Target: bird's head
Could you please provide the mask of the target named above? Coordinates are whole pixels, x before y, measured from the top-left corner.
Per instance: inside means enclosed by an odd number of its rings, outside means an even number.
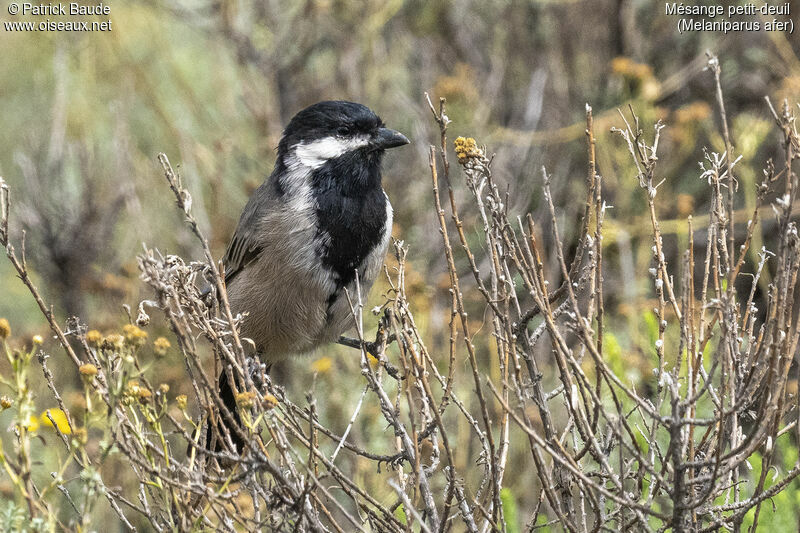
[[[378,158],[387,149],[409,144],[409,140],[403,134],[385,127],[381,119],[366,106],[356,103],[344,101],[323,101],[310,106],[297,113],[291,120],[285,129],[279,145],[279,156],[291,155],[302,165],[315,169],[341,157],[356,155],[369,159]]]

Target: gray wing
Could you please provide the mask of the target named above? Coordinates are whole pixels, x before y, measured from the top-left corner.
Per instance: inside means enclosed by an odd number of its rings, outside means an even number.
[[[225,267],[225,283],[229,285],[235,277],[261,254],[263,247],[259,236],[263,219],[274,206],[274,192],[269,178],[253,193],[243,211],[233,236],[230,242],[223,260]]]

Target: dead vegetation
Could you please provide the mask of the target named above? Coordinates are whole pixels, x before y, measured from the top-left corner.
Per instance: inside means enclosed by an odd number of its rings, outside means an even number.
[[[800,475],[797,459],[785,469],[785,456],[800,440],[798,396],[786,390],[800,335],[797,316],[798,235],[792,209],[798,183],[793,166],[800,148],[793,108],[768,106],[783,140],[784,161],[766,163],[758,192],[759,204],[745,227],[735,221],[738,157],[730,140],[716,57],[708,62],[717,84],[717,103],[727,151],[705,153],[699,177],[708,183],[713,198],[702,229],[689,216],[685,230],[689,243],[679,262],[667,262],[656,206],[663,177],[658,170],[660,123],[646,128],[631,108],[621,113],[617,132],[637,171],[628,178],[648,208],[653,247],[650,267],[635,275],[649,279],[655,303],[652,361],[655,389],[643,392],[609,364],[604,283],[604,221],[612,213],[603,196],[603,174],[597,167],[592,109],[586,106],[587,173],[580,237],[569,262],[546,168],[540,172],[549,221],[509,211],[509,196],[493,178],[491,156],[472,139],[455,139],[456,168],[449,159],[448,119],[444,100],[429,107],[441,136],[430,150],[431,208],[436,210],[448,276],[449,338],[440,352],[417,324],[406,284],[406,260],[414,249],[395,241],[393,266],[386,266],[389,289],[374,313],[380,317],[378,331],[366,331],[361,318],[366,302],[351,300],[361,372],[361,395],[344,431],[334,431],[320,420],[314,391],[287,391],[272,381],[258,361],[249,358],[228,304],[221,269],[192,214],[190,194],[164,154],[158,157],[178,206],[201,245],[205,256],[194,263],[147,248],[138,258],[141,278],[154,294],[131,313],[123,334],[102,336],[73,317],[63,328],[30,279],[23,239],[18,250],[9,242],[10,192],[2,181],[0,241],[84,384],[85,407],[78,411],[65,406],[39,345],[14,351],[1,336],[13,375],[2,378],[13,394],[5,408],[16,409],[13,442],[6,442],[0,460],[20,507],[7,511],[41,528],[83,529],[91,524],[92,508],[105,500],[128,529],[143,523],[154,530],[397,531],[513,531],[509,513],[530,511],[519,520],[531,531],[546,527],[571,531],[690,531],[740,530],[749,512],[753,531],[765,504]],[[31,456],[31,393],[27,378],[35,355],[65,422],[46,412],[64,447],[50,482],[43,486]],[[148,372],[142,349],[152,314],[162,314],[174,337],[160,342],[163,348],[176,344],[194,395],[174,397]],[[775,249],[762,249],[755,273],[745,260],[764,205],[770,205],[776,224]],[[384,432],[366,447],[349,438],[365,404],[377,406]],[[211,435],[225,444],[218,452],[207,442],[206,423],[222,416],[247,446],[237,454],[228,434]],[[242,425],[236,425],[216,391],[220,368],[234,385]],[[515,475],[527,478],[528,492],[511,494],[505,486],[513,454]],[[766,310],[757,309],[756,289],[764,269],[771,271]],[[104,464],[112,460],[137,480],[120,487]],[[199,289],[209,283],[220,303],[209,308]],[[354,463],[371,464],[372,480],[352,475]],[[479,328],[468,314],[477,301],[484,317]],[[481,360],[477,345],[491,345],[492,362]],[[469,190],[468,201],[459,203],[454,188]],[[541,227],[549,228],[551,246],[544,247]],[[66,472],[78,472],[79,483],[65,481]],[[703,248],[695,244],[695,236],[705,233]],[[463,211],[476,223],[465,225]]]

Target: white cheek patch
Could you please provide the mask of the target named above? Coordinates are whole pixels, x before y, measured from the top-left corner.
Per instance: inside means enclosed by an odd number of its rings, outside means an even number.
[[[301,143],[295,146],[295,153],[296,157],[302,165],[315,169],[320,167],[325,164],[328,160],[338,157],[350,151],[364,147],[369,144],[370,138],[365,135],[343,138],[331,136],[316,140],[309,143]]]

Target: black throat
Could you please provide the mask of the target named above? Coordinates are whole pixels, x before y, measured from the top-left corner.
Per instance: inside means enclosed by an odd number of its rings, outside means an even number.
[[[311,174],[311,186],[316,203],[319,226],[318,235],[318,252],[324,266],[330,270],[336,279],[337,292],[355,279],[355,270],[360,268],[368,256],[381,241],[384,234],[387,218],[386,198],[381,186],[380,160],[382,153],[376,152],[353,151],[329,161]]]

